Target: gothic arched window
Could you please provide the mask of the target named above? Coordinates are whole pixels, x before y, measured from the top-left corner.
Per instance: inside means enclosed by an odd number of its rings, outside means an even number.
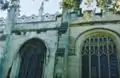
[[[85,40],[82,48],[82,54],[81,52],[82,56],[82,78],[119,78],[118,75],[117,59],[116,52],[117,54],[116,46],[112,38],[103,36],[98,36],[94,37],[90,37]]]

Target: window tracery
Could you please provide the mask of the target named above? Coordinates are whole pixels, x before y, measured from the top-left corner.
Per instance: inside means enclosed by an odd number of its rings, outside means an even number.
[[[82,58],[82,78],[118,78],[118,74],[117,61],[117,49],[115,44],[112,38],[103,36],[99,36],[95,37],[90,37],[84,41],[84,43],[82,49],[82,54],[81,52]]]

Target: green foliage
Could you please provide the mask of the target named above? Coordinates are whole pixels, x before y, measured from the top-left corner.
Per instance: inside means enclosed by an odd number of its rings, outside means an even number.
[[[99,7],[101,7],[103,10],[106,6],[106,0],[98,0],[98,3],[97,3]]]
[[[74,5],[74,0],[63,0],[63,7],[69,9],[71,9]]]
[[[75,4],[74,4],[73,8],[76,13],[79,9],[79,5]]]
[[[63,0],[63,2],[62,6],[67,9],[74,9],[74,10],[76,13],[79,9],[80,0]]]

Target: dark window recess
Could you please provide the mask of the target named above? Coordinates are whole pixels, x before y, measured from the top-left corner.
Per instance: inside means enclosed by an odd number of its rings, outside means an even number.
[[[1,41],[6,39],[7,37],[7,35],[2,35],[1,37],[0,35],[0,39]]]
[[[65,48],[58,48],[57,51],[56,55],[59,56],[64,56],[65,50]]]
[[[109,4],[112,4],[112,0],[107,0],[108,5]]]
[[[17,31],[14,33],[17,35],[21,35],[21,32]]]

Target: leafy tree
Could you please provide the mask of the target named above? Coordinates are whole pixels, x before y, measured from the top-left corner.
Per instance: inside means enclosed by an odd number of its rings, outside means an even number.
[[[106,5],[106,0],[98,0],[97,4],[99,4],[97,5],[103,9],[105,9]]]
[[[114,5],[114,12],[116,13],[120,13],[120,0],[117,0]]]
[[[74,0],[63,0],[63,7],[69,9],[71,9],[74,5]]]
[[[63,0],[62,7],[66,9],[74,9],[74,11],[78,11],[80,2],[80,0]]]

